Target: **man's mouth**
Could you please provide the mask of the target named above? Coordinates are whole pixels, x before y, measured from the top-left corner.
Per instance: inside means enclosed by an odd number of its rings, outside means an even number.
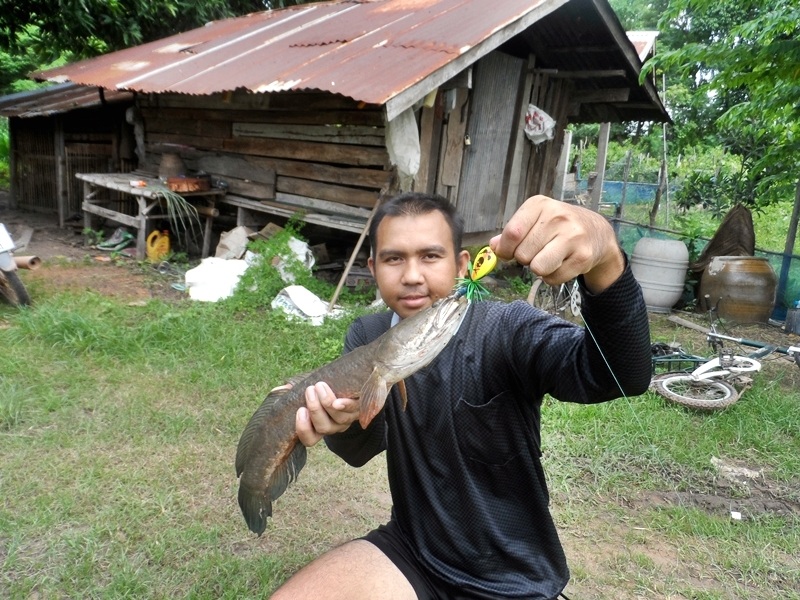
[[[418,308],[423,306],[430,301],[428,295],[415,294],[413,295],[407,295],[400,297],[400,302],[405,306],[409,308]]]

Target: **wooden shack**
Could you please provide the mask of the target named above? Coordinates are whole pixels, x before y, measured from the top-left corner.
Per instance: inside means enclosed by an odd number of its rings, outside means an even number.
[[[164,154],[179,154],[189,173],[205,172],[228,189],[216,207],[234,210],[238,224],[259,225],[274,215],[286,217],[301,211],[305,221],[342,231],[362,232],[392,172],[399,172],[400,188],[436,192],[450,199],[465,217],[468,239],[482,239],[499,229],[527,196],[551,192],[565,127],[571,122],[664,121],[668,118],[651,81],[638,82],[641,61],[606,0],[497,0],[491,9],[461,0],[336,0],[229,19],[159,41],[37,74],[37,79],[135,92],[135,113],[132,117],[141,171],[156,174]],[[533,145],[522,133],[530,104],[550,115],[556,123],[552,139]]]
[[[102,89],[67,83],[0,97],[0,115],[8,118],[10,138],[10,198],[12,207],[58,215],[61,227],[67,217],[81,213],[83,195],[81,182],[74,175],[80,172],[118,172],[132,170],[137,165],[133,151],[132,127],[125,120],[126,109],[133,106],[133,94],[129,92],[107,92]]]

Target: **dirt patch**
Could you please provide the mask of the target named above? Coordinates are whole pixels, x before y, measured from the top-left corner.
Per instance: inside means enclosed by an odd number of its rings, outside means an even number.
[[[692,507],[715,516],[729,517],[735,520],[744,520],[756,518],[760,516],[776,516],[785,517],[800,516],[800,499],[797,495],[800,484],[791,486],[775,481],[761,470],[755,470],[754,466],[734,467],[733,472],[726,468],[732,465],[723,462],[723,466],[717,465],[717,474],[704,481],[693,481],[693,490],[645,492],[626,502],[626,506],[633,509],[663,506],[677,506]],[[743,470],[755,475],[740,475]]]
[[[74,292],[93,292],[103,295],[133,302],[141,301],[156,297],[168,300],[173,300],[185,297],[185,293],[173,288],[171,284],[181,282],[183,278],[181,269],[172,268],[163,273],[152,267],[138,263],[131,257],[97,250],[88,245],[82,232],[83,226],[82,220],[69,220],[62,229],[55,215],[12,209],[8,207],[8,193],[0,190],[0,222],[5,225],[15,242],[27,242],[15,252],[15,256],[35,256],[41,259],[41,265],[36,270],[20,270],[20,277],[25,285],[33,290],[68,290]],[[110,229],[106,234],[111,235]]]

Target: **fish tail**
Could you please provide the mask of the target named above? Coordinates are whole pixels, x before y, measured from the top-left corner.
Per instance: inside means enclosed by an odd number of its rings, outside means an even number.
[[[240,484],[238,495],[238,502],[243,515],[247,524],[248,528],[260,537],[266,528],[267,518],[272,516],[272,502],[262,493],[251,489],[243,484]]]
[[[296,480],[299,473],[305,465],[307,457],[307,452],[305,446],[296,440],[294,445],[289,453],[282,459],[268,479],[266,487],[261,489],[254,489],[246,480],[241,480],[238,495],[239,506],[250,530],[260,536],[266,528],[267,518],[272,516],[272,502],[281,496],[292,481]]]

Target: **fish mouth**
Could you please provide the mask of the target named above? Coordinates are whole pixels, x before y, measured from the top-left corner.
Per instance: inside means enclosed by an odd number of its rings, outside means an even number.
[[[466,296],[454,292],[449,295],[435,302],[433,306],[437,308],[435,317],[433,320],[433,326],[437,328],[443,328],[447,326],[451,319],[456,318],[460,319],[463,315],[468,305]]]

